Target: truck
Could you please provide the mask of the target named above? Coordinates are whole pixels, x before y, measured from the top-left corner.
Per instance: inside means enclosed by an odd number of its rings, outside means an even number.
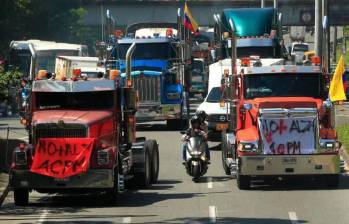
[[[73,78],[47,79],[45,75],[40,73],[31,84],[30,103],[26,124],[31,131],[28,144],[20,144],[14,151],[10,175],[10,186],[14,193],[14,200],[16,205],[28,205],[29,192],[34,190],[41,193],[104,193],[107,202],[115,203],[117,194],[123,191],[126,183],[143,187],[148,187],[152,184],[157,182],[159,171],[159,151],[157,142],[136,136],[136,120],[135,115],[137,108],[137,97],[132,82],[129,78],[126,86],[122,86],[112,74],[109,79],[103,78],[84,78],[76,73]]]
[[[10,71],[15,69],[21,72],[26,77],[32,78],[38,73],[38,69],[42,69],[47,70],[47,72],[53,73],[55,70],[55,61],[57,56],[65,55],[68,56],[88,56],[88,49],[86,45],[82,45],[65,43],[60,43],[52,41],[45,41],[41,40],[31,39],[32,40],[15,41],[11,41],[7,66]]]
[[[71,78],[75,70],[81,72],[81,75],[90,78],[98,78],[98,76],[104,76],[105,72],[105,68],[101,66],[98,66],[100,61],[98,57],[68,56],[58,56],[57,58],[56,56],[55,70],[55,74],[57,79],[61,79],[62,77]]]
[[[186,60],[185,55],[190,59],[189,54],[185,53],[188,48],[187,44],[181,39],[181,33],[177,28],[182,26],[175,23],[155,23],[139,23],[131,25],[127,28],[125,36],[118,36],[110,44],[110,56],[107,60],[107,69],[118,69],[121,73],[121,77],[125,79],[125,58],[127,50],[132,43],[136,43],[137,47],[133,55],[131,76],[138,94],[139,100],[139,109],[136,114],[137,120],[139,122],[166,120],[168,127],[178,129],[188,118],[187,111],[188,94],[185,88],[186,84],[185,77],[189,70],[190,61]]]
[[[197,109],[204,111],[208,114],[209,141],[221,141],[221,130],[227,127],[228,123],[226,115],[228,109],[225,104],[220,104],[221,96],[220,90],[221,88],[221,81],[224,77],[224,73],[231,74],[232,70],[230,61],[232,49],[231,36],[232,25],[237,27],[236,33],[237,67],[238,72],[241,65],[247,61],[250,63],[261,63],[264,65],[270,65],[283,64],[284,60],[287,56],[284,50],[281,28],[281,16],[276,9],[270,8],[236,8],[223,10],[221,16],[215,14],[215,27],[214,29],[215,43],[211,53],[216,62],[209,65],[209,70],[208,93],[204,101]]]
[[[277,65],[265,66],[261,64],[253,64],[247,63],[238,71],[224,77],[223,92],[225,102],[229,104],[229,127],[222,132],[222,158],[223,168],[226,174],[236,176],[238,189],[250,189],[252,180],[272,181],[277,180],[304,178],[322,180],[330,187],[337,187],[339,180],[339,148],[341,144],[338,142],[334,122],[334,109],[332,103],[327,99],[328,93],[328,75],[325,69],[320,66],[320,58],[313,56],[311,65]],[[236,68],[236,51],[232,50],[231,67]],[[234,31],[231,38],[234,46],[236,42]]]
[[[190,92],[190,96],[194,96],[196,94],[201,94],[203,98],[204,97],[206,96],[207,87],[208,79],[206,62],[205,58],[194,58],[193,61],[192,65],[191,80]]]

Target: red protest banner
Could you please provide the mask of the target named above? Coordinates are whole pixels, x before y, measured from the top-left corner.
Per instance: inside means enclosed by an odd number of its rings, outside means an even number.
[[[32,164],[31,168],[31,172],[40,174],[56,178],[63,178],[82,173],[82,172],[86,172],[89,166],[89,162],[94,142],[94,138],[43,138],[39,139],[38,143],[35,149],[35,153]]]

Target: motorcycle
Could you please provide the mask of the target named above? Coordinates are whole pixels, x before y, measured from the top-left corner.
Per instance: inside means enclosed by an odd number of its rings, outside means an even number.
[[[189,138],[183,140],[187,142],[186,153],[186,160],[184,165],[185,165],[188,175],[192,176],[194,181],[196,181],[207,172],[208,166],[208,162],[206,156],[205,150],[206,146],[205,140],[203,135],[197,134],[196,135]]]

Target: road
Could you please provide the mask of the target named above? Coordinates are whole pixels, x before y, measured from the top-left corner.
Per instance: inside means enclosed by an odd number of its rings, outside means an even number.
[[[26,207],[14,207],[12,191],[11,191],[0,209],[0,223],[77,223],[81,224],[90,223],[104,224],[119,223],[209,223],[264,224],[333,223],[344,224],[349,222],[348,204],[349,198],[349,177],[344,172],[341,177],[339,189],[328,189],[323,187],[318,183],[307,182],[289,183],[280,183],[273,186],[265,186],[260,183],[255,183],[255,187],[251,190],[247,191],[238,190],[235,180],[225,175],[221,167],[220,152],[216,144],[210,144],[212,157],[212,162],[206,175],[199,183],[194,183],[191,178],[187,175],[183,166],[180,162],[180,134],[176,131],[167,131],[165,124],[160,122],[147,124],[138,126],[138,135],[156,139],[159,143],[160,149],[160,170],[159,183],[149,189],[141,190],[132,189],[119,196],[119,201],[116,206],[105,206],[103,198],[97,195],[72,196],[52,195],[41,194],[34,192],[30,194],[30,204]],[[15,127],[16,120],[6,121]],[[0,123],[5,123],[2,119]]]

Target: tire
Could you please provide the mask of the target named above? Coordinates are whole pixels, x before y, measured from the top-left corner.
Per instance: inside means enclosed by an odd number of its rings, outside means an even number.
[[[250,177],[248,176],[243,176],[239,174],[237,176],[237,185],[240,190],[246,190],[250,189]]]
[[[226,175],[231,175],[230,169],[227,165],[226,162],[227,156],[228,158],[227,152],[227,148],[226,150],[225,144],[222,143],[222,149],[221,147],[222,155],[222,163],[223,169]]]
[[[114,182],[113,180],[114,187],[110,189],[109,188],[106,192],[106,199],[109,205],[110,204],[115,204],[117,202],[118,190],[118,174],[119,176],[117,169],[114,172]]]
[[[200,178],[200,174],[201,174],[200,170],[200,166],[195,166],[191,167],[193,168],[192,172],[194,180],[196,180]]]
[[[144,146],[145,152],[145,158],[143,162],[144,170],[143,172],[135,174],[135,180],[138,186],[142,188],[148,188],[151,184],[151,158],[150,151],[147,145]]]
[[[14,201],[16,206],[26,206],[28,204],[29,200],[29,190],[27,189],[15,188],[14,191]]]
[[[156,141],[154,140],[147,140],[145,143],[145,144],[150,150],[151,171],[151,183],[154,184],[158,182],[159,170],[159,154],[158,145]]]
[[[327,187],[332,188],[338,188],[339,182],[339,175],[336,174],[334,175],[325,176],[324,180]]]

